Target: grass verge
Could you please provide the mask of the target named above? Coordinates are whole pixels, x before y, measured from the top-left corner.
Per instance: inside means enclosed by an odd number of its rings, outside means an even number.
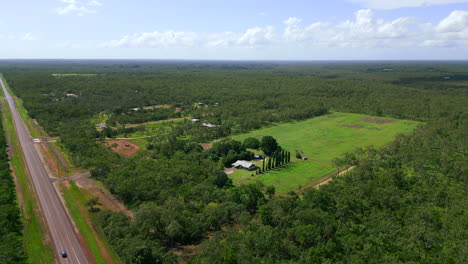
[[[88,211],[85,205],[87,200],[93,198],[91,194],[80,188],[72,181],[69,181],[69,187],[64,187],[63,184],[60,188],[68,210],[81,234],[85,240],[88,247],[91,251],[94,259],[97,264],[116,263],[121,263],[116,253],[111,249],[104,237],[97,233],[92,226],[92,213]]]

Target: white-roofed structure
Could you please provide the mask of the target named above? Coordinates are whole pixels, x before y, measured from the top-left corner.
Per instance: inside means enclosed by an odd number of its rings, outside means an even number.
[[[255,170],[257,168],[256,164],[253,163],[245,160],[239,160],[234,163],[231,165],[235,168],[240,168],[250,170]]]

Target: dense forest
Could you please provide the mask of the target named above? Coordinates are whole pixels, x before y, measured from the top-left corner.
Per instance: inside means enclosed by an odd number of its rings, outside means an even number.
[[[468,65],[457,63],[341,63],[266,63],[113,61],[89,62],[10,62],[0,63],[0,69],[15,93],[23,99],[25,108],[50,134],[57,135],[76,165],[90,168],[93,177],[101,181],[135,213],[133,218],[107,211],[97,213],[96,222],[125,263],[172,263],[178,260],[172,249],[200,243],[199,253],[191,262],[198,263],[391,263],[397,262],[428,263],[465,263],[468,218],[466,214],[467,128],[468,83],[462,77]],[[235,186],[222,170],[230,155],[250,155],[242,143],[227,140],[218,142],[211,150],[202,150],[200,143],[276,123],[309,118],[333,111],[351,112],[417,120],[427,122],[411,135],[398,137],[391,145],[379,150],[370,148],[358,153],[350,153],[335,162],[343,166],[347,164],[358,165],[353,171],[316,190],[309,190],[302,195],[276,196],[273,188],[259,184]],[[147,149],[128,159],[124,159],[95,142],[101,135],[93,121],[99,114],[108,116],[107,124],[111,126],[160,120],[175,117],[188,117],[186,121],[175,124],[170,130],[149,140]],[[218,126],[207,128],[191,121],[193,117]],[[147,108],[155,105],[170,105],[168,108]]]
[[[22,224],[20,216],[20,210],[17,203],[15,185],[10,170],[9,161],[7,153],[7,143],[5,133],[2,122],[0,122],[0,263],[26,263],[26,259],[22,242]]]

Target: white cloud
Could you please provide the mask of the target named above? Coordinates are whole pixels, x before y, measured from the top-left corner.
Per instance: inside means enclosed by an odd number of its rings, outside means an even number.
[[[0,39],[5,39],[13,41],[33,41],[37,39],[31,32],[27,32],[27,33],[21,35],[15,34],[10,34],[6,35],[0,34]]]
[[[256,27],[248,29],[247,29],[245,33],[240,36],[237,40],[237,44],[241,46],[251,47],[255,47],[260,46],[271,44],[275,39],[276,37],[273,26],[269,26],[265,28]]]
[[[169,31],[161,32],[156,31],[150,32],[136,33],[132,35],[127,35],[118,40],[113,40],[106,42],[101,45],[104,47],[144,47],[148,48],[165,47],[186,47],[195,46],[197,42],[198,36],[196,33],[190,32],[173,31]]]
[[[297,47],[302,48],[330,48],[383,49],[388,48],[394,50],[400,48],[441,47],[468,48],[468,11],[454,11],[436,24],[427,23],[413,17],[402,17],[392,20],[379,19],[371,9],[365,9],[356,11],[354,19],[340,22],[326,22],[320,21],[305,25],[300,18],[291,17],[283,21],[285,30],[278,32],[272,26],[247,28],[244,32],[224,32],[207,34],[203,33],[177,31],[153,32],[142,32],[124,36],[119,39],[106,42],[100,46],[105,47],[122,47],[135,48],[139,47],[154,48],[190,47],[194,48],[264,48],[271,47],[280,49]]]
[[[79,44],[75,43],[71,41],[66,41],[61,43],[60,43],[56,45],[55,46],[55,47],[59,48],[70,49],[74,49],[79,48],[82,46]]]
[[[268,16],[268,13],[266,12],[259,12],[258,15],[260,16],[264,16],[262,17]]]
[[[442,5],[460,3],[467,3],[468,0],[346,0],[346,1],[360,4],[364,7],[374,9],[395,9],[405,7],[418,7],[425,6]]]
[[[445,18],[437,25],[436,29],[440,32],[457,32],[462,30],[468,28],[468,11],[466,11],[454,10],[449,16]]]
[[[101,4],[100,2],[96,0],[92,0],[88,2],[88,5],[91,6],[98,6],[96,7],[102,6],[102,2]]]
[[[55,10],[57,14],[62,15],[68,14],[75,13],[79,16],[82,16],[86,14],[96,13],[97,9],[95,8],[102,6],[102,3],[96,0],[92,0],[85,2],[84,2],[80,0],[59,0],[66,5],[56,8]]]
[[[244,33],[225,32],[212,34],[201,34],[193,32],[173,31],[169,31],[161,32],[157,31],[151,32],[142,32],[124,36],[117,40],[112,40],[101,44],[102,47],[108,47],[112,48],[121,47],[145,47],[147,48],[168,47],[246,47],[251,48],[265,46],[274,42],[277,38],[274,27],[269,26],[265,28],[256,27],[247,29]]]
[[[28,41],[32,41],[36,39],[33,35],[32,33],[28,32],[29,33],[25,33],[22,37],[21,35],[21,40]]]

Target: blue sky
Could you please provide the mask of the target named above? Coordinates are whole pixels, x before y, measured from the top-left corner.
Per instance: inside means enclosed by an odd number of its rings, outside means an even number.
[[[268,0],[237,0],[233,1],[207,0],[175,0],[171,1],[153,0],[17,0],[1,2],[2,14],[0,18],[0,58],[21,58],[156,59],[186,59],[283,60],[330,60],[433,59],[468,59],[468,0]]]

